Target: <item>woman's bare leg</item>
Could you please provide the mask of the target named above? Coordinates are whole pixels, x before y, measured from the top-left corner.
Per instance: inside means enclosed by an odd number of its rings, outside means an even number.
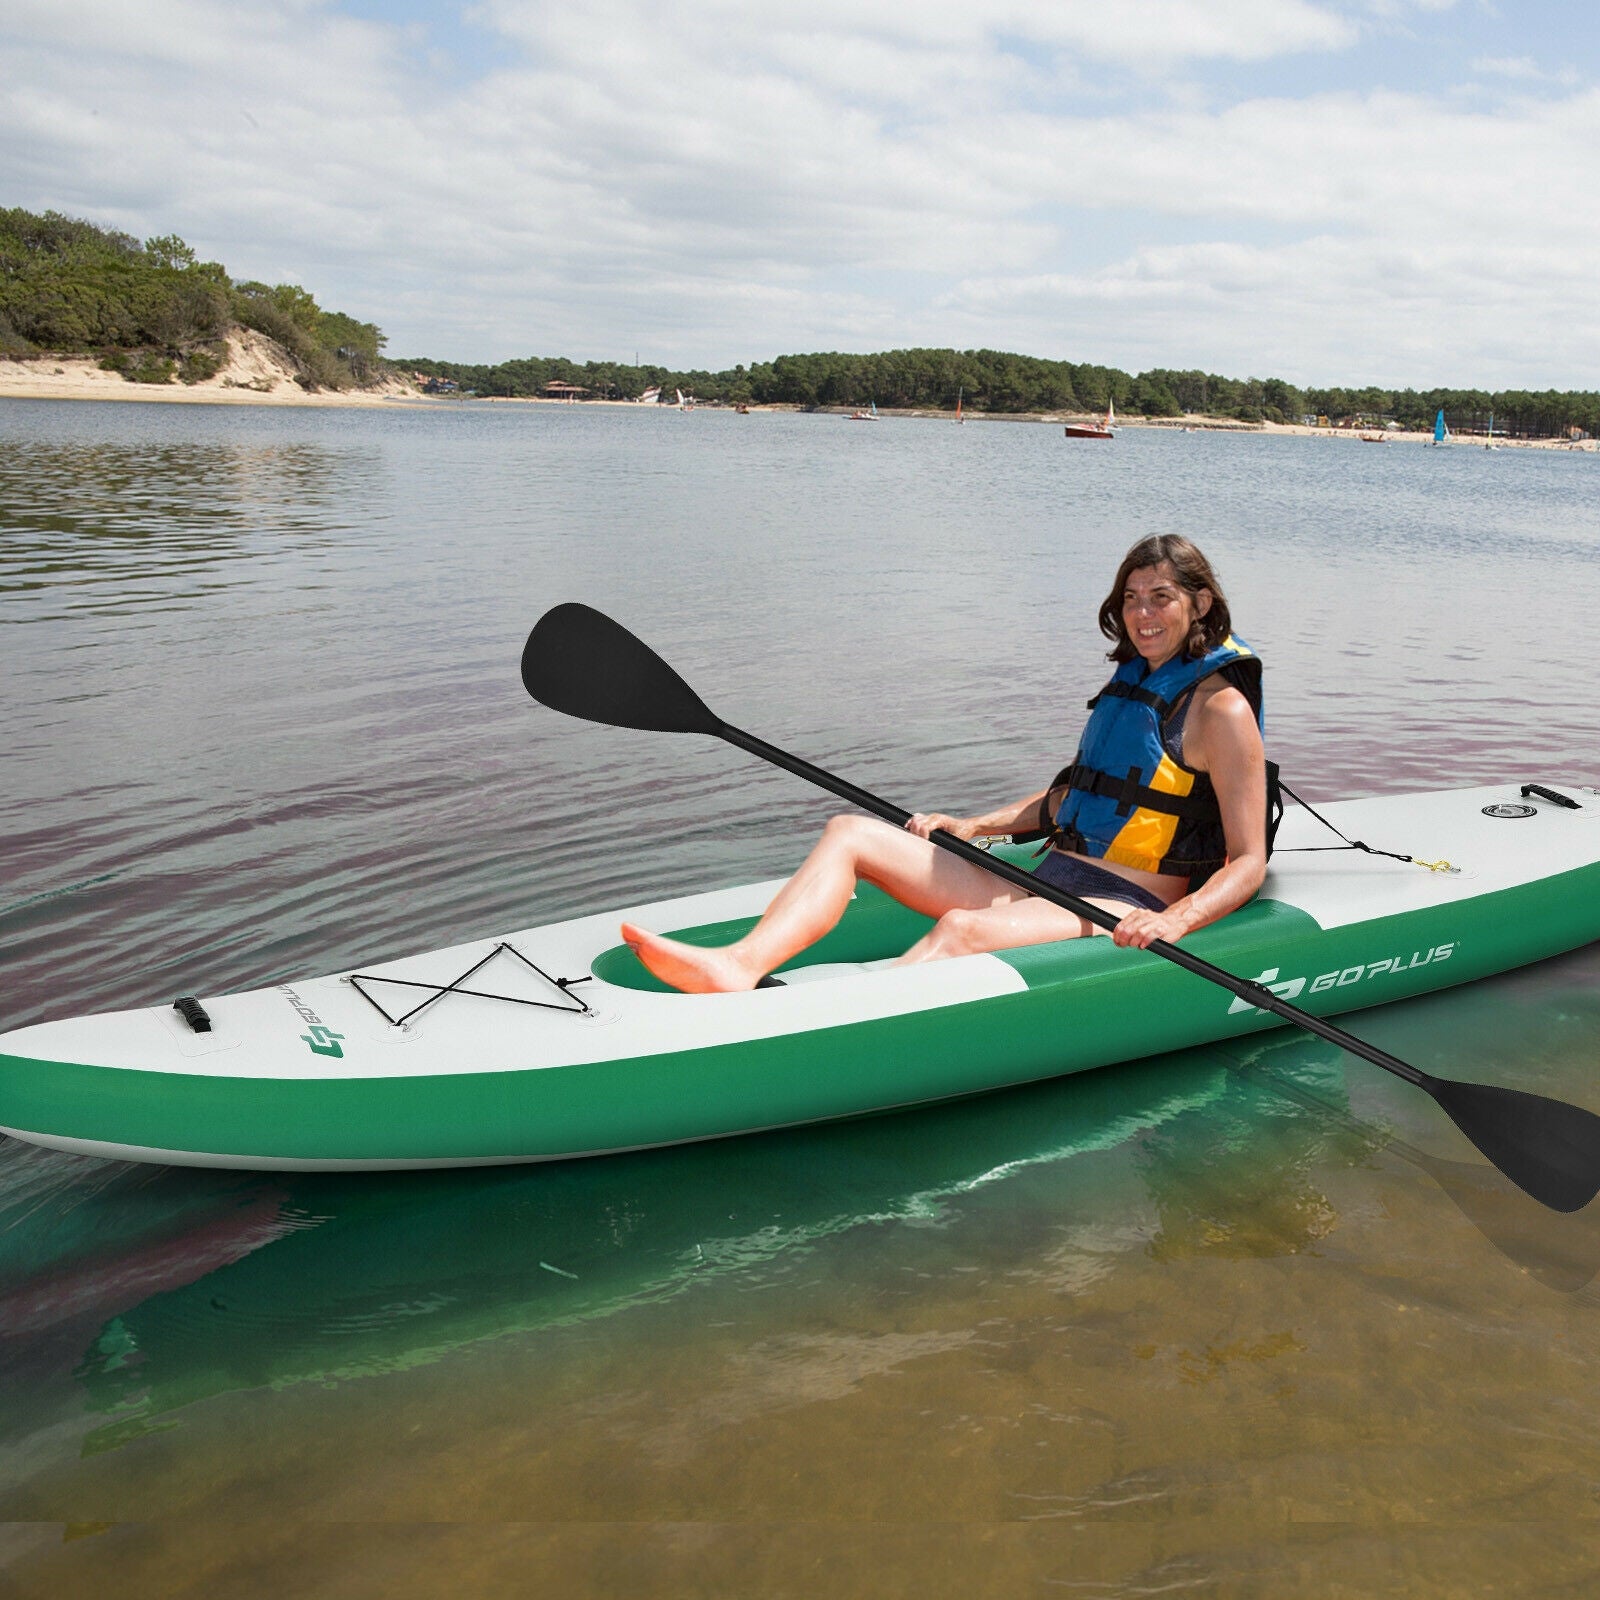
[[[976,908],[956,907],[941,916],[933,929],[907,951],[896,964],[913,964],[965,954],[981,953],[1088,936],[1104,931],[1074,913],[1040,897],[1026,896],[1014,901]],[[1120,917],[1131,908],[1128,904],[1091,896],[1087,900]]]
[[[831,819],[805,863],[781,889],[752,932],[732,945],[709,949],[684,944],[623,923],[622,937],[657,978],[687,992],[719,992],[752,988],[760,978],[821,938],[843,915],[858,881],[870,882],[914,910],[937,919],[954,910],[993,908],[1015,901],[1042,904],[977,867],[902,829],[862,816],[839,816]],[[1057,912],[1076,925],[1079,919]]]

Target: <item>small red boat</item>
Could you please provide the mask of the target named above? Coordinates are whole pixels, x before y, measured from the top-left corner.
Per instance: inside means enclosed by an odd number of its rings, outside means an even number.
[[[1068,423],[1064,425],[1064,433],[1067,438],[1100,439],[1108,440],[1114,438],[1114,400],[1108,403],[1108,410],[1104,423]]]

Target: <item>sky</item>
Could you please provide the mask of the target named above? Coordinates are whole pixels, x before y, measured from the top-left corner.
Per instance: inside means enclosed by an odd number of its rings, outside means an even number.
[[[1492,4],[1485,0],[994,0],[567,0],[8,0],[0,10],[0,205],[57,210],[144,237],[175,233],[237,277],[302,284],[324,305],[381,326],[391,355],[487,362],[534,354],[720,369],[798,351],[980,346],[1139,371],[1156,365],[1320,384],[1600,389],[1600,30],[1590,3]]]

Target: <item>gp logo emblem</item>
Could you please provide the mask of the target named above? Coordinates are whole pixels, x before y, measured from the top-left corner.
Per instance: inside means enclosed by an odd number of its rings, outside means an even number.
[[[338,1060],[344,1056],[341,1042],[344,1036],[326,1026],[308,1004],[289,985],[280,985],[279,989],[299,1016],[309,1027],[309,1032],[299,1035],[313,1053]]]
[[[343,1053],[340,1041],[344,1036],[334,1032],[323,1025],[317,1024],[312,1027],[310,1032],[301,1036],[314,1053],[334,1058],[342,1058]]]
[[[1335,988],[1342,988],[1387,974],[1394,975],[1448,959],[1454,954],[1458,942],[1453,941],[1424,951],[1413,951],[1409,957],[1398,955],[1323,973],[1309,980],[1303,976],[1282,980],[1277,967],[1266,970],[1255,980],[1281,999],[1293,1001],[1304,992],[1319,994]],[[1236,997],[1229,1008],[1229,1015],[1260,1009],[1242,997]]]

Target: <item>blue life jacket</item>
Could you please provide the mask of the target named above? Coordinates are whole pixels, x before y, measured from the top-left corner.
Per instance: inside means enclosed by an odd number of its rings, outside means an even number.
[[[1167,747],[1163,734],[1170,716],[1202,679],[1218,671],[1247,697],[1260,725],[1262,721],[1261,661],[1244,641],[1231,635],[1224,642],[1196,658],[1175,657],[1153,672],[1139,656],[1121,665],[1099,694],[1087,703],[1091,713],[1073,763],[1057,777],[1045,805],[1055,805],[1052,843],[1083,855],[1142,870],[1188,877],[1191,891],[1225,865],[1227,851],[1219,804],[1209,776],[1183,764]]]

